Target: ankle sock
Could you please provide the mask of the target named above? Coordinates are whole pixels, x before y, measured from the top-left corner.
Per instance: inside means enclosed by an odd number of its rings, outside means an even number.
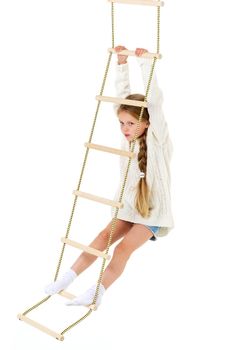
[[[70,305],[87,306],[91,304],[92,304],[94,297],[97,285],[96,284],[86,291],[86,292],[75,298],[74,299],[67,302],[66,305]],[[96,302],[96,307],[98,307],[100,305],[103,295],[106,290],[104,286],[101,284],[100,284],[98,296]]]
[[[61,277],[61,278],[50,284],[46,286],[44,290],[46,294],[51,295],[58,293],[72,283],[77,276],[77,275],[74,270],[70,269]]]

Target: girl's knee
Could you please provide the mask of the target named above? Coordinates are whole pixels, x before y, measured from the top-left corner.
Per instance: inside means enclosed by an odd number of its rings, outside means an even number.
[[[128,257],[132,254],[132,250],[128,244],[124,241],[124,239],[115,247],[114,252],[114,254],[120,254],[122,256]]]
[[[109,238],[109,233],[110,233],[108,229],[106,228],[100,232],[98,236],[100,240],[104,242],[105,243],[107,243]]]

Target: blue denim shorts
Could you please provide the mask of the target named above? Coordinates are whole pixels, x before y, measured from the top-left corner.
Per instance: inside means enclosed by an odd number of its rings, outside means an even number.
[[[150,240],[154,241],[158,238],[156,238],[156,234],[159,230],[160,227],[156,226],[152,226],[144,225],[148,228],[149,228],[153,235],[152,236],[150,239]]]

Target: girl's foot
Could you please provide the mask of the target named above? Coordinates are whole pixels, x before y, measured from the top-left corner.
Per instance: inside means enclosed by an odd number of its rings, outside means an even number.
[[[96,290],[96,285],[94,285],[83,294],[67,302],[66,305],[72,305],[87,306],[92,304]],[[95,304],[97,308],[100,305],[101,301],[102,298],[105,291],[104,285],[100,284],[98,296]]]
[[[67,288],[68,285],[72,283],[77,276],[77,275],[74,270],[70,269],[59,279],[56,281],[46,286],[44,290],[46,294],[51,295],[58,293],[62,290],[66,288]]]

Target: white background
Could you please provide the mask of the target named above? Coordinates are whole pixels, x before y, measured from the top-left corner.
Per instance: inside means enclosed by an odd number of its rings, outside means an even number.
[[[232,333],[233,309],[232,265],[232,194],[232,116],[232,5],[230,0],[221,3],[207,0],[202,2],[167,1],[161,11],[161,51],[163,58],[156,66],[159,83],[164,95],[164,110],[174,147],[172,163],[172,203],[175,227],[167,237],[146,244],[133,254],[124,273],[106,293],[99,309],[65,336],[65,342],[60,342],[17,320],[16,315],[44,297],[43,287],[53,279],[61,247],[60,237],[65,235],[73,201],[72,191],[77,187],[85,151],[83,144],[87,142],[94,116],[96,105],[95,96],[99,94],[108,56],[107,48],[111,47],[111,5],[106,1],[2,0],[0,4],[0,88],[1,212],[1,332],[5,349],[19,350],[28,349],[117,349],[122,348],[170,350],[218,349],[231,350],[233,345]],[[156,37],[153,7],[134,6],[115,4],[116,30],[115,45],[121,44],[132,50],[140,46],[154,51]],[[118,157],[92,151],[89,158],[82,189],[110,199],[114,194],[118,181]],[[110,208],[80,198],[70,235],[79,242],[88,243],[110,220]],[[30,316],[58,332],[80,317],[85,310],[65,307],[63,298],[57,296]],[[119,148],[120,130],[110,104],[102,104],[93,142]],[[100,266],[99,261],[75,281],[71,289],[76,295],[96,280]],[[134,58],[130,56],[129,60],[133,92],[143,92],[140,73]],[[114,95],[114,65],[117,57],[113,56],[104,95]],[[60,273],[67,270],[77,254],[74,248],[67,247]]]

